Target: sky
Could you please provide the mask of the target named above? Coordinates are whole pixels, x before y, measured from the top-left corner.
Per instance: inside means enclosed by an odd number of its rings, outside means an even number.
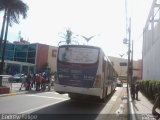
[[[8,39],[11,43],[12,42],[19,39],[19,33],[21,30],[21,37],[22,37],[31,43],[36,43],[36,42],[45,44],[53,46],[58,46],[59,41],[65,41],[62,37],[66,30],[69,29],[73,32],[80,44],[87,44],[85,40],[82,36],[89,37],[94,36],[88,44],[101,47],[105,53],[105,54],[109,56],[120,57],[121,54],[124,54],[123,58],[127,58],[128,45],[123,44],[123,39],[129,36],[126,33],[126,17],[125,0],[23,0],[29,7],[26,19],[21,19],[19,24],[13,24],[13,26],[9,28]],[[134,42],[134,60],[141,59],[142,55],[143,28],[147,19],[148,14],[153,0],[127,0],[127,17],[131,19],[131,38]],[[0,27],[1,27],[3,12],[0,12]]]

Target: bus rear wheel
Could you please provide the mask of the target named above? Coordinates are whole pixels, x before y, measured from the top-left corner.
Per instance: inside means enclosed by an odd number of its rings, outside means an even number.
[[[103,98],[100,98],[100,102],[105,103],[107,99],[107,88],[104,88],[103,91]]]
[[[70,94],[67,96],[69,96],[71,100],[77,100],[79,98],[74,94]]]

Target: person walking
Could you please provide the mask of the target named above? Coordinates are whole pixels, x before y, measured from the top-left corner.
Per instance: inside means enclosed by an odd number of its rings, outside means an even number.
[[[30,87],[31,81],[31,76],[32,75],[28,74],[26,79],[27,87],[26,85],[26,90],[31,90],[31,85]]]
[[[36,91],[39,91],[40,90],[40,86],[41,82],[40,74],[36,74],[35,81],[36,79]]]
[[[131,87],[131,96],[134,101],[135,98],[135,84],[132,84]]]
[[[32,78],[31,87],[31,88],[35,88],[36,84],[35,86],[36,82],[36,74],[33,74]]]
[[[139,85],[137,82],[135,85],[135,90],[136,100],[138,100],[138,95],[139,89],[140,91]]]
[[[25,86],[26,79],[26,76],[25,74],[23,78],[22,76],[22,80],[21,87],[18,89],[21,90],[23,89],[21,88]]]

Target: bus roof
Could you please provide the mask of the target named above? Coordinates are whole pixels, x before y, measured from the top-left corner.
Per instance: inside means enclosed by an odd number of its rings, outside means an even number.
[[[62,45],[58,47],[82,47],[87,48],[85,47],[89,48],[93,48],[102,49],[100,47],[88,45]]]

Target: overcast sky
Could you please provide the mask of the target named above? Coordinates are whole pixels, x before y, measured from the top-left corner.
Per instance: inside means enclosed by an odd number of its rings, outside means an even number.
[[[125,4],[125,0],[24,0],[24,2],[28,4],[29,7],[28,16],[25,20],[21,20],[19,25],[15,24],[10,29],[9,27],[8,40],[12,42],[19,39],[19,31],[21,31],[21,36],[25,39],[32,43],[38,42],[54,46],[57,46],[59,41],[63,40],[62,35],[68,27],[70,28],[75,35],[82,35],[88,37],[95,36],[88,44],[101,47],[107,55],[111,56],[120,57],[119,53],[120,54],[125,54],[124,58],[127,58],[127,45],[123,45],[123,40],[126,36],[126,25]],[[131,39],[134,40],[134,59],[141,59],[142,49],[142,41],[143,37],[142,34],[145,23],[151,6],[152,0],[127,0],[127,6],[128,17],[131,17],[132,20]],[[81,37],[76,38],[82,43],[86,44],[85,40]],[[1,20],[3,14],[1,11],[0,27],[2,22]]]

